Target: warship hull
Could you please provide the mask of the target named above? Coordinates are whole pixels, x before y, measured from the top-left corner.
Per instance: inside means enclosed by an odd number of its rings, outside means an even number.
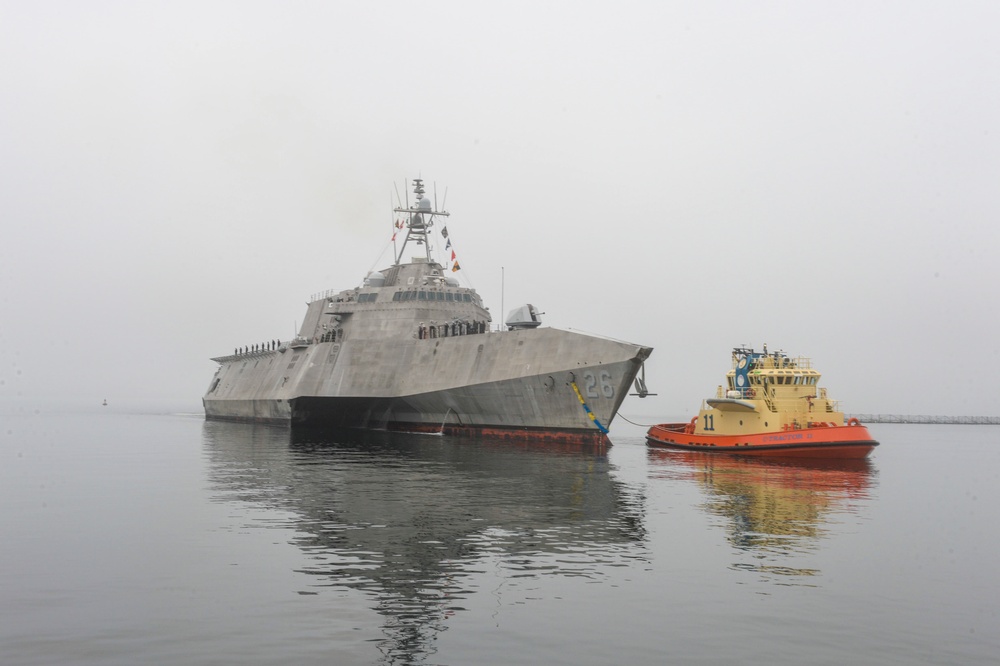
[[[431,339],[377,339],[328,342],[214,359],[221,364],[203,401],[207,418],[257,422],[286,423],[296,426],[357,427],[409,431],[551,439],[601,440],[651,348],[560,329],[540,328]]]

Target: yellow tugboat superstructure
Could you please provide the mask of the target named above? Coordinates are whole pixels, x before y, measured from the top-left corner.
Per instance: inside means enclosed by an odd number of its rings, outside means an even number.
[[[656,425],[649,430],[647,437],[651,445],[678,448],[764,455],[824,457],[864,457],[878,444],[856,418],[846,422],[838,402],[830,399],[825,388],[819,387],[820,374],[806,357],[792,358],[780,351],[769,354],[765,345],[762,353],[742,346],[732,351],[732,368],[727,372],[725,385],[718,387],[715,397],[706,399],[698,415],[688,423]]]

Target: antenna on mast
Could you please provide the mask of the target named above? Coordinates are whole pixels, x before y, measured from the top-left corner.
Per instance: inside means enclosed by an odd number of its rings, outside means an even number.
[[[414,178],[413,183],[413,189],[415,196],[415,201],[413,205],[409,205],[408,198],[406,207],[393,209],[397,213],[402,213],[407,216],[405,224],[406,232],[402,246],[396,256],[395,264],[399,265],[406,246],[412,239],[416,244],[425,246],[425,253],[427,262],[432,264],[433,260],[431,253],[430,231],[433,226],[435,216],[448,216],[447,212],[434,210],[429,199],[425,198],[425,189],[422,178]]]
[[[398,223],[394,213],[391,216],[391,222],[393,229],[391,240],[393,247],[395,257],[395,251],[397,246],[396,242],[396,238],[398,231]],[[398,188],[396,194],[398,201]],[[391,194],[390,196],[390,204],[391,202]]]

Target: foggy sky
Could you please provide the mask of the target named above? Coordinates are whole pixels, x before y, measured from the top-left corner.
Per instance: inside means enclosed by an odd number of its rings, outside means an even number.
[[[548,324],[654,346],[646,377],[657,398],[627,399],[620,413],[638,420],[688,416],[723,379],[732,346],[747,344],[812,357],[831,393],[849,413],[996,415],[994,378],[1000,361],[996,288],[1000,167],[1000,6],[994,2],[390,3],[293,2],[4,2],[0,14],[0,403],[142,405],[197,410],[216,366],[210,359],[241,345],[292,336],[312,292],[357,286],[368,271],[388,265],[394,188],[420,175],[452,215],[447,224],[468,285],[480,291],[498,323],[506,310],[530,301]]]

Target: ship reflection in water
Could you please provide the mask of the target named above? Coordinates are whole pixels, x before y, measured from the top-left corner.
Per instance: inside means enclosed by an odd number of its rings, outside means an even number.
[[[869,459],[814,460],[772,459],[649,448],[650,476],[658,478],[695,481],[706,493],[703,509],[710,514],[725,518],[727,537],[734,549],[746,558],[733,564],[732,569],[756,572],[766,580],[777,583],[811,585],[810,578],[822,573],[811,565],[829,526],[843,522],[845,516],[861,517],[878,474]]]
[[[308,556],[309,564],[303,571],[316,577],[311,590],[343,586],[370,594],[372,609],[382,616],[382,653],[390,663],[415,661],[432,653],[435,635],[446,628],[447,621],[488,584],[493,595],[496,579],[485,580],[485,572],[502,578],[507,590],[543,575],[603,578],[609,569],[644,559],[643,495],[612,478],[604,451],[556,450],[447,437],[366,431],[315,434],[273,426],[207,421],[203,430],[214,490],[221,501],[247,502],[293,515],[288,525],[301,535],[294,541]]]

